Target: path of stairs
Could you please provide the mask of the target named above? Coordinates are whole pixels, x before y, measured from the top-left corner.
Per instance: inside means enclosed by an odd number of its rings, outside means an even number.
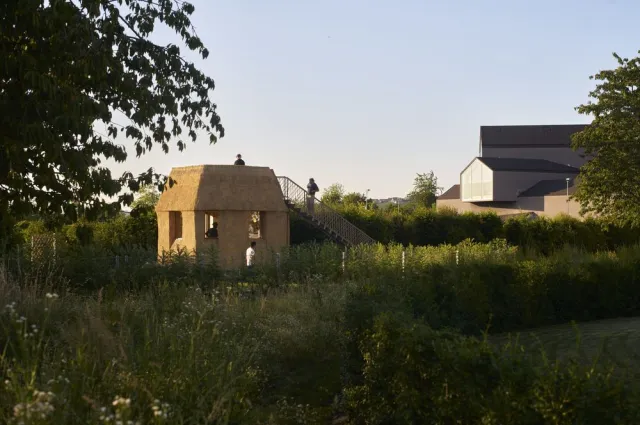
[[[289,209],[294,211],[301,217],[315,227],[321,230],[325,233],[335,242],[344,246],[353,246],[361,244],[369,244],[377,242],[356,226],[351,223],[341,215],[330,207],[314,197],[311,202],[307,191],[287,177],[279,176],[278,181],[281,187],[284,200]]]

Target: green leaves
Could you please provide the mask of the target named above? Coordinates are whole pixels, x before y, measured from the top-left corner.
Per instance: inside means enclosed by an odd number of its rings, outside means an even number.
[[[83,206],[83,211],[116,210],[134,200],[131,192],[145,184],[164,185],[163,179],[151,170],[136,177],[128,172],[117,178],[107,169],[97,167],[104,160],[126,161],[127,153],[118,136],[132,139],[137,157],[143,155],[158,143],[166,154],[174,144],[181,151],[188,145],[183,133],[192,141],[207,136],[212,144],[225,134],[211,97],[215,82],[181,57],[180,49],[175,44],[157,45],[148,39],[159,21],[171,27],[187,47],[206,57],[208,52],[194,32],[189,17],[195,11],[192,4],[167,0],[83,0],[77,3],[66,0],[29,0],[17,1],[11,0],[0,5],[0,55],[3,59],[0,69],[0,193],[11,213],[39,212],[62,213],[71,205]]]
[[[414,181],[414,188],[407,196],[410,201],[415,204],[420,206],[429,207],[435,205],[437,197],[442,190],[442,188],[438,186],[438,180],[433,171],[428,172],[430,173],[418,173]]]
[[[330,185],[325,189],[321,198],[321,201],[330,205],[335,205],[341,203],[345,194],[345,190],[343,185],[339,183],[335,183]]]
[[[619,224],[640,225],[640,137],[640,58],[627,59],[614,54],[619,66],[615,69],[602,71],[591,77],[599,83],[589,95],[593,100],[575,108],[579,113],[593,116],[593,123],[583,131],[573,136],[573,149],[581,149],[593,159],[581,168],[580,181],[574,197],[581,203],[583,213],[594,213],[605,217]]]

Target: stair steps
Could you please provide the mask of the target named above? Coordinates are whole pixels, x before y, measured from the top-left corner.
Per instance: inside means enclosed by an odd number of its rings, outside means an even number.
[[[353,246],[361,244],[372,244],[377,242],[356,226],[351,223],[341,215],[330,207],[314,197],[313,199],[314,207],[312,211],[308,211],[307,200],[309,196],[307,191],[287,177],[281,176],[278,178],[282,191],[284,202],[290,210],[294,211],[306,221],[326,234],[336,243],[347,246]]]

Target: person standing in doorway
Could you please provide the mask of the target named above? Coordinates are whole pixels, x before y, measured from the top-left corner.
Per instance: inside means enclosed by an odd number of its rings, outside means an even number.
[[[237,154],[236,158],[236,162],[235,160],[234,165],[245,165],[245,163],[242,158],[241,154]]]
[[[246,260],[247,268],[250,269],[254,266],[255,262],[255,258],[256,252],[255,253],[256,242],[252,241],[250,246],[246,251]]]
[[[313,178],[310,178],[307,187],[308,196],[307,199],[307,211],[311,214],[315,213],[314,212],[314,203],[315,195],[319,190],[319,189]]]
[[[206,238],[218,238],[218,223],[216,222],[214,222],[212,226],[213,227],[210,227],[206,233]]]

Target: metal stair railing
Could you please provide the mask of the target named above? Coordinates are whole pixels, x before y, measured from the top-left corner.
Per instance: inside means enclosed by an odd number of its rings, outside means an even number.
[[[353,246],[360,244],[374,244],[376,241],[329,206],[314,197],[312,199],[313,205],[308,201],[309,195],[305,189],[287,177],[283,176],[278,176],[277,178],[282,190],[283,199],[322,224],[334,232],[349,244]]]

